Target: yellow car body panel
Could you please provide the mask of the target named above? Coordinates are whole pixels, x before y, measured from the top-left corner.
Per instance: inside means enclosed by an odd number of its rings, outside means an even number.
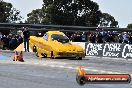
[[[35,45],[36,51],[40,57],[44,54],[45,55],[47,56],[45,57],[52,57],[51,53],[53,52],[53,56],[56,58],[57,57],[85,57],[85,54],[83,48],[77,45],[73,44],[72,44],[69,42],[64,43],[60,42],[56,41],[58,40],[53,40],[52,35],[57,35],[63,37],[63,35],[66,39],[68,38],[63,32],[55,31],[49,31],[46,33],[48,36],[47,40],[46,40],[42,37],[31,36],[30,39],[30,48],[33,49]]]

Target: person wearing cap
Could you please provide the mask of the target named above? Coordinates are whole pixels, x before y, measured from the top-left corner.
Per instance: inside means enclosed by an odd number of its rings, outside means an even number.
[[[29,45],[30,33],[28,30],[28,28],[25,28],[23,32],[24,45],[25,51],[26,53],[26,51],[29,52]]]

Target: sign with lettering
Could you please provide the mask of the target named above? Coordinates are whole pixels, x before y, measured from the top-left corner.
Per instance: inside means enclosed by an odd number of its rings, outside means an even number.
[[[109,57],[113,57],[128,58],[132,58],[132,45],[127,44],[113,43],[87,43],[86,42],[85,47],[86,56],[98,56]]]

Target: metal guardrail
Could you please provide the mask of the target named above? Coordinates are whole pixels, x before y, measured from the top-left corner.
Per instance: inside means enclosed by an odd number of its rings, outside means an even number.
[[[37,31],[39,30],[44,31],[42,30],[46,31],[44,30],[48,31],[51,30],[49,31],[53,30],[56,31],[54,30],[63,31],[78,31],[82,32],[91,31],[97,31],[97,29],[103,29],[105,31],[122,31],[120,32],[127,31],[132,32],[132,29],[124,28],[118,28],[104,27],[93,27],[79,26],[73,26],[59,25],[50,25],[36,24],[32,24],[20,23],[22,24],[16,23],[0,23],[0,28],[5,28],[5,30],[10,30],[8,29],[13,30],[22,30],[23,28],[21,27],[27,27],[30,29],[28,30]],[[52,28],[54,29],[51,29]]]

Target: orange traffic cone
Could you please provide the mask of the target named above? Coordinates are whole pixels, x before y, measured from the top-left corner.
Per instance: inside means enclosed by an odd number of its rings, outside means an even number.
[[[21,51],[19,55],[17,51],[15,51],[15,54],[13,58],[13,61],[17,61],[24,62],[23,57],[23,52]]]
[[[86,73],[86,72],[81,66],[77,68],[78,73],[80,76],[84,76]]]
[[[20,62],[24,62],[23,57],[23,51],[21,51],[19,56],[19,60]]]
[[[13,57],[13,61],[17,61],[19,57],[18,53],[19,52],[15,51],[15,55]]]

